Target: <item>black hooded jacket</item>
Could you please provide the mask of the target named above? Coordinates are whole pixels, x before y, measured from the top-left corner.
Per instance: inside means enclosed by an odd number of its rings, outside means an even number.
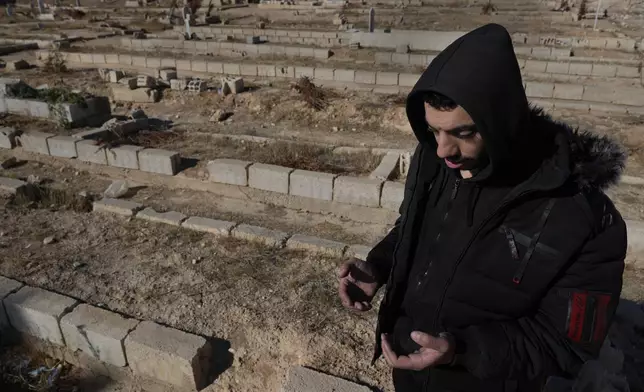
[[[583,363],[598,353],[619,300],[627,244],[625,223],[602,189],[616,183],[626,161],[623,150],[607,138],[571,129],[529,106],[509,33],[500,25],[487,25],[463,36],[438,55],[419,80],[407,99],[407,115],[419,142],[412,159],[399,218],[391,232],[370,252],[367,261],[374,264],[387,288],[379,313],[375,360],[381,353],[380,332],[394,335],[394,349],[403,355],[417,348],[408,336],[412,329],[430,333],[451,332],[457,339],[457,357],[453,366],[440,366],[431,370],[428,390],[489,391],[538,391],[549,375],[573,376]],[[482,136],[490,163],[470,180],[462,180],[455,171],[447,168],[436,156],[436,141],[427,130],[422,94],[429,91],[438,92],[454,100],[469,113]]]

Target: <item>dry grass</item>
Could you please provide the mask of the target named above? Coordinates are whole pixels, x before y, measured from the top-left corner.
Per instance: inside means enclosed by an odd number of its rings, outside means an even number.
[[[16,206],[25,206],[37,208],[48,208],[72,210],[78,212],[89,212],[93,209],[91,199],[79,195],[64,189],[58,189],[35,184],[31,184],[23,189],[23,191],[18,193],[11,199],[10,204]]]
[[[55,50],[51,50],[44,62],[44,71],[52,73],[58,73],[67,72],[66,60],[62,56],[59,51]]]
[[[219,158],[233,158],[306,170],[326,172],[337,174],[367,174],[374,170],[379,163],[381,157],[367,152],[361,153],[334,153],[331,148],[307,144],[299,144],[279,141],[260,145],[254,143],[238,141],[224,138],[217,139],[212,142]]]
[[[327,97],[324,91],[313,83],[308,77],[300,77],[297,81],[293,86],[296,91],[301,94],[303,100],[312,108],[316,110],[321,110],[325,109],[328,105]]]
[[[491,1],[487,1],[489,2],[485,4],[482,7],[482,14],[485,15],[489,15],[494,12],[496,11],[496,7],[494,5]]]

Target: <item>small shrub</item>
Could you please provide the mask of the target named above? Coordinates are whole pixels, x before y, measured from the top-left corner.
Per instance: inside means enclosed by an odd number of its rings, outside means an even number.
[[[48,72],[58,73],[67,72],[66,61],[58,50],[51,50],[44,62],[44,70]]]
[[[490,1],[482,6],[482,14],[486,15],[490,15],[491,13],[496,11],[496,8],[490,0]]]
[[[322,110],[326,108],[328,104],[326,95],[324,91],[313,83],[308,77],[305,76],[300,78],[293,87],[302,97],[305,102],[312,108],[316,110]]]

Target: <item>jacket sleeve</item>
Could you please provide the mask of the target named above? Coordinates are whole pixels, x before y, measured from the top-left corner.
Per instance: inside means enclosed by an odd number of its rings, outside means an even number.
[[[626,227],[624,221],[620,218],[602,232],[588,240],[572,263],[541,300],[534,314],[529,317],[474,326],[450,332],[455,336],[457,349],[454,364],[466,367],[469,372],[481,379],[490,378],[523,379],[531,380],[548,375],[575,375],[584,362],[597,356],[608,330],[620,297],[626,249]]]
[[[399,209],[400,216],[396,221],[394,226],[389,232],[369,253],[366,261],[374,265],[379,276],[379,281],[383,284],[387,282],[393,262],[394,250],[398,241],[400,227],[405,213],[406,207],[410,202],[416,183],[416,175],[419,169],[419,163],[422,146],[419,144],[416,148],[411,160],[405,184],[403,200]]]

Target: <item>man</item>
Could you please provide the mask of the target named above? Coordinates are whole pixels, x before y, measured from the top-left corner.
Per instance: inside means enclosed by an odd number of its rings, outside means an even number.
[[[574,376],[584,362],[598,354],[620,297],[626,247],[626,230],[624,221],[602,189],[617,182],[626,160],[622,149],[604,137],[576,131],[529,106],[509,33],[500,25],[487,25],[463,36],[438,55],[418,81],[407,100],[407,115],[419,143],[412,159],[399,218],[390,233],[369,253],[366,262],[352,260],[339,269],[340,296],[344,306],[360,311],[368,310],[378,288],[387,284],[379,314],[374,362],[382,353],[393,370],[395,391],[541,391],[549,376]]]

